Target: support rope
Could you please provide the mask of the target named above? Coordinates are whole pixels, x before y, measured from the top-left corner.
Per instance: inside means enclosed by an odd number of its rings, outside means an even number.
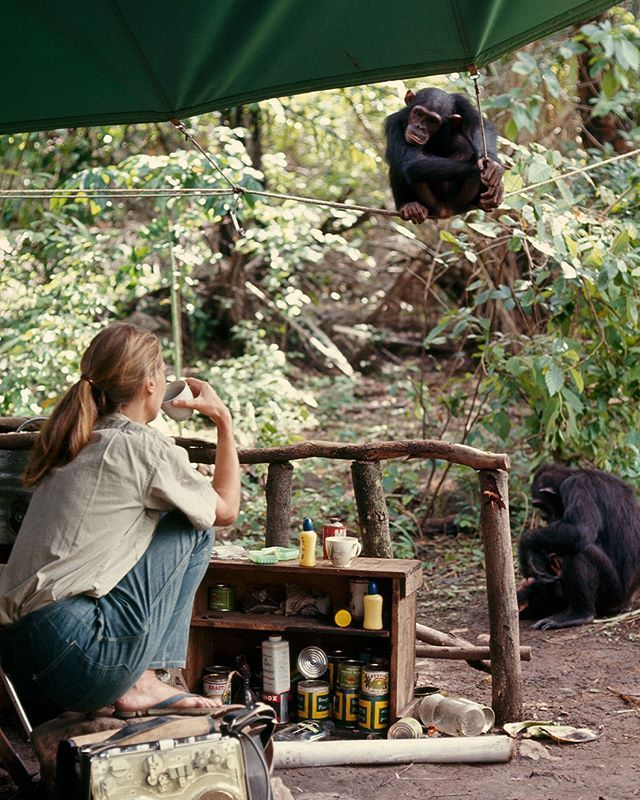
[[[483,148],[483,159],[488,163],[488,152],[485,127],[480,98],[479,77],[479,73],[476,65],[474,64],[469,67],[469,73],[474,85],[475,97],[479,116],[480,126]]]
[[[191,135],[187,132],[188,138],[223,177],[229,185],[228,189],[200,187],[192,188],[173,187],[157,188],[116,189],[88,187],[49,189],[0,189],[0,200],[68,199],[86,199],[95,198],[114,199],[180,197],[205,198],[216,196],[239,196],[247,195],[312,205],[350,212],[356,212],[388,217],[400,217],[399,212],[375,207],[263,190],[249,189],[233,182]],[[640,147],[629,152],[617,155],[532,184],[527,185],[506,193],[505,198],[523,194],[542,187],[568,178],[587,173],[606,165],[629,158],[640,156]]]

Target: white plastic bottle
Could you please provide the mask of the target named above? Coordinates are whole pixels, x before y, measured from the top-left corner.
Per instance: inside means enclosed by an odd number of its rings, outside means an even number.
[[[290,674],[289,643],[280,636],[269,636],[262,644],[263,690],[270,693],[279,694],[290,690]]]

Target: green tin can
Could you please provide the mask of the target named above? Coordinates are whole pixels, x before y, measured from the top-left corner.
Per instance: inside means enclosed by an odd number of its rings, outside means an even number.
[[[235,607],[235,589],[232,585],[226,584],[216,584],[209,587],[208,596],[208,606],[209,610],[222,611],[232,611]]]
[[[333,718],[337,726],[353,728],[358,727],[358,716],[359,712],[358,705],[359,693],[357,689],[346,689],[336,688],[333,699]]]
[[[351,659],[346,659],[338,663],[337,676],[337,686],[344,689],[359,689],[360,687],[362,665],[362,661]]]
[[[359,729],[367,732],[376,733],[384,732],[387,729],[389,720],[389,700],[388,696],[368,696],[360,693],[358,703],[358,725]]]
[[[337,685],[337,673],[339,664],[348,659],[342,650],[336,650],[328,654],[328,673],[330,690],[333,691]]]

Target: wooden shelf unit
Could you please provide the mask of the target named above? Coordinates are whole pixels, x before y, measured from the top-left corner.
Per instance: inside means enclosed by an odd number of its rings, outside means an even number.
[[[371,648],[374,656],[388,658],[390,668],[390,716],[395,717],[412,700],[415,684],[415,651],[416,593],[422,582],[422,570],[420,561],[401,559],[356,558],[349,568],[338,568],[321,559],[314,568],[302,567],[295,560],[271,565],[259,565],[249,561],[231,560],[212,560],[195,597],[185,680],[192,691],[199,691],[204,668],[213,664],[232,663],[236,655],[244,654],[254,666],[260,657],[259,649],[263,638],[277,632],[289,641],[291,657],[293,664],[299,650],[308,645],[317,645],[330,652],[339,649],[354,658],[363,647]],[[341,628],[334,624],[332,618],[313,618],[275,614],[244,613],[240,611],[221,612],[208,610],[208,591],[210,586],[221,583],[234,585],[236,595],[236,606],[240,608],[248,587],[255,586],[292,584],[322,591],[330,595],[333,611],[349,606],[349,581],[354,578],[374,579],[383,598],[383,631],[368,631],[353,622],[350,627]]]

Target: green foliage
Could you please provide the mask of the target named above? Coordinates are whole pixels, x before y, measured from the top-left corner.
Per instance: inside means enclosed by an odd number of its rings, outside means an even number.
[[[583,25],[572,38],[552,37],[502,59],[500,69],[511,70],[507,87],[499,74],[488,81],[491,91],[483,100],[484,107],[492,112],[501,125],[504,136],[513,141],[563,141],[569,148],[578,128],[567,113],[577,103],[576,86],[578,79],[577,57],[588,53],[588,71],[599,90],[596,97],[590,100],[592,117],[602,117],[611,113],[631,123],[631,128],[637,127],[640,108],[640,91],[637,80],[640,57],[640,28],[632,13],[616,7],[604,19]]]
[[[195,370],[201,378],[207,380],[215,387],[236,420],[236,438],[240,446],[272,446],[286,444],[299,439],[303,429],[311,429],[317,424],[311,409],[318,406],[313,394],[307,390],[296,388],[286,375],[287,369],[285,354],[275,344],[266,342],[264,332],[252,324],[246,324],[238,329],[237,335],[244,345],[242,355],[232,358],[219,360],[214,363],[196,366]]]
[[[427,337],[427,343],[463,337],[474,345],[486,374],[479,391],[486,396],[486,411],[482,420],[485,431],[507,446],[519,442],[542,458],[581,459],[632,478],[640,475],[640,454],[636,432],[640,427],[637,401],[640,375],[638,371],[640,281],[639,230],[635,220],[640,186],[640,172],[632,160],[609,171],[609,181],[594,183],[587,176],[565,181],[559,198],[548,193],[547,187],[511,198],[512,211],[501,216],[495,231],[484,233],[495,239],[497,234],[526,265],[523,277],[498,282],[486,276],[468,285],[468,303],[445,313]],[[572,165],[557,153],[538,146],[518,148],[510,179],[511,184],[535,182],[570,170]],[[528,334],[495,332],[486,313],[487,304],[510,311],[515,309],[532,323]],[[511,419],[505,410],[516,404],[527,409],[521,420]],[[458,250],[468,247],[465,230],[455,238]]]

